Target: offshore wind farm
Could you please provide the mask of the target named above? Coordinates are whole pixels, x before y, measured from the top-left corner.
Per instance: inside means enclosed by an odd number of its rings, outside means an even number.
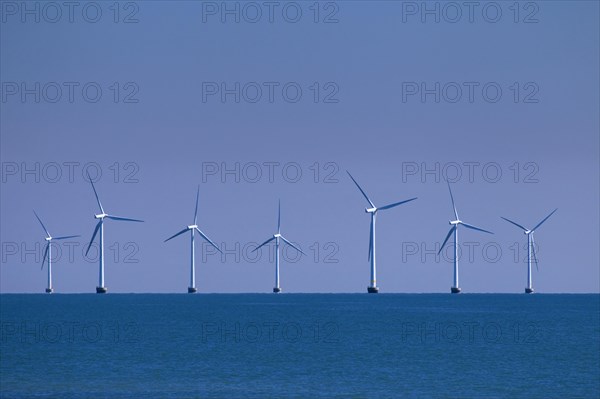
[[[370,264],[370,283],[367,288],[368,293],[379,293],[376,276],[376,239],[375,229],[377,212],[393,208],[414,201],[417,197],[410,198],[383,206],[377,207],[352,175],[347,171],[348,176],[370,206],[364,210],[370,217],[368,260]],[[494,234],[489,231],[460,220],[450,184],[446,181],[450,197],[454,219],[449,221],[450,228],[438,251],[438,255],[443,251],[449,239],[453,236],[453,283],[450,290],[452,294],[461,293],[458,268],[459,254],[458,229],[462,226],[468,229],[489,234]],[[186,233],[190,232],[190,268],[188,293],[196,293],[196,270],[195,233],[199,234],[204,241],[217,251],[223,255],[222,249],[206,235],[198,226],[198,215],[200,188],[198,184],[195,201],[193,223],[163,241],[167,242]],[[93,182],[88,173],[88,178],[91,185],[99,208],[101,213],[93,216],[98,221],[86,250],[87,256],[96,236],[99,235],[99,278],[96,293],[103,294],[108,291],[104,283],[104,240],[103,227],[105,218],[118,221],[143,222],[142,220],[110,215],[105,212]],[[304,251],[281,234],[281,199],[278,203],[277,230],[272,236],[251,250],[255,252],[274,241],[275,276],[273,293],[281,293],[280,276],[280,246],[284,244],[306,256]],[[532,261],[537,266],[537,260],[533,233],[548,219],[555,213],[556,208],[532,229],[528,229],[509,219],[502,217],[500,218],[522,229],[527,238],[527,285],[524,292],[528,294],[533,293],[531,270]],[[58,237],[52,237],[35,211],[33,212],[46,234],[46,244],[42,264],[42,268],[48,258],[48,281],[45,293],[53,293],[51,271],[51,239],[62,240],[78,237],[78,235]]]
[[[599,0],[421,1],[73,1],[1,0],[0,5],[0,399],[77,399],[100,398],[188,399],[495,398],[600,398],[600,17]]]

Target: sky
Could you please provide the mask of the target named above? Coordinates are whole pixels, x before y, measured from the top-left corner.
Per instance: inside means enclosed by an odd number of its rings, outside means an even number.
[[[193,222],[196,189],[200,186],[198,226],[225,251],[224,257],[196,240],[196,285],[200,293],[271,292],[274,282],[274,247],[251,250],[276,232],[278,199],[282,205],[282,234],[302,248],[306,257],[284,248],[280,272],[283,292],[365,292],[369,283],[367,203],[345,172],[349,170],[377,206],[418,196],[416,201],[378,213],[376,234],[378,285],[382,293],[448,292],[452,282],[452,247],[436,255],[454,217],[445,178],[451,181],[460,219],[495,233],[460,230],[460,285],[464,292],[523,293],[526,281],[526,236],[501,215],[531,228],[557,207],[558,211],[535,233],[539,270],[533,269],[533,288],[540,293],[600,293],[599,3],[591,1],[487,2],[467,6],[462,2],[356,1],[320,2],[199,2],[189,1],[79,2],[71,7],[59,2],[0,2],[0,153],[2,168],[0,199],[0,293],[41,293],[46,286],[46,271],[40,271],[45,236],[33,213],[34,208],[52,235],[82,235],[53,246],[53,287],[60,293],[94,292],[98,281],[97,246],[85,256],[99,210],[86,174],[91,173],[106,213],[146,220],[142,223],[105,222],[106,285],[110,292],[187,292],[191,243],[186,235],[164,243],[165,239]]]

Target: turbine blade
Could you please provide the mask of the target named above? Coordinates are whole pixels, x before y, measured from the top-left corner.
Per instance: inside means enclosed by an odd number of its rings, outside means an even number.
[[[280,233],[281,219],[281,202],[279,198],[278,213],[278,228],[277,226],[278,233]]]
[[[43,270],[46,258],[48,254],[50,242],[48,242],[46,246],[46,248],[44,252],[43,260],[42,261],[41,270]]]
[[[527,229],[521,225],[513,221],[503,217],[501,217],[501,218],[510,223],[524,230],[525,231],[527,231]]]
[[[221,253],[223,253],[222,252],[218,246],[212,241],[200,230],[196,227],[195,229],[197,230],[200,235],[216,249]]]
[[[141,222],[145,222],[142,220],[134,219],[122,217],[108,215],[105,217],[112,220],[123,221]]]
[[[285,243],[289,245],[293,248],[297,250],[299,252],[304,255],[306,255],[303,251],[294,245],[284,237],[282,236],[279,237],[285,242]]]
[[[253,250],[251,251],[253,252],[257,251],[260,248],[267,244],[275,239],[275,237],[271,237],[271,238],[267,240],[258,246]]]
[[[47,237],[51,237],[51,236],[46,228],[39,217],[35,211],[34,209],[33,211],[34,213],[39,222],[43,228],[47,235]]]
[[[198,204],[199,200],[199,193],[200,185],[198,185],[196,200],[195,210],[194,219],[194,223],[196,226],[197,222]]]
[[[188,231],[189,230],[186,226],[186,228],[175,234],[163,241],[166,242]]]
[[[103,222],[101,221],[99,221],[96,226],[91,239],[89,243],[88,247],[86,251],[85,255],[86,257],[88,253],[97,233],[100,228],[100,227]]]
[[[368,260],[370,263],[371,259],[373,250],[373,235],[374,231],[373,226],[373,217],[371,217],[370,228],[369,250],[368,256]]]
[[[538,228],[551,216],[556,212],[558,208],[557,208],[553,211],[540,222],[531,230],[534,231]]]
[[[536,271],[538,271],[539,273],[538,262],[535,247],[536,246],[533,234],[531,235],[532,245],[532,251],[534,262],[536,267]]]
[[[80,235],[72,235],[68,236],[64,236],[51,238],[54,240],[60,240],[67,239],[71,238],[80,237]]]
[[[471,229],[484,232],[490,234],[495,234],[490,231],[485,230],[481,228],[479,228],[475,226],[462,222],[461,221],[461,225],[462,225],[470,229]]]
[[[378,210],[383,210],[392,208],[403,204],[417,199],[417,197],[415,197],[410,199],[398,202],[391,204],[378,208]]]
[[[442,244],[438,252],[438,256],[439,255],[446,244],[448,240],[456,228],[456,225],[454,225],[450,230],[445,238],[445,239]]]
[[[372,201],[370,200],[364,191],[357,182],[347,170],[347,173],[361,192],[370,205],[374,208],[376,208]]]
[[[451,200],[455,216],[456,220],[460,220],[459,219],[453,196],[449,182],[446,179],[449,190],[451,198]]]
[[[89,174],[89,172],[87,172],[87,175],[90,182],[92,186],[95,196],[97,200],[97,202],[102,213],[105,213],[102,206],[98,195],[92,180]]]

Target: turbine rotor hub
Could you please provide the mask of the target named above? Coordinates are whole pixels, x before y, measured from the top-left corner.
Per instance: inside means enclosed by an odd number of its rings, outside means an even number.
[[[375,207],[371,208],[365,208],[365,212],[368,213],[375,213],[377,212],[377,208]]]

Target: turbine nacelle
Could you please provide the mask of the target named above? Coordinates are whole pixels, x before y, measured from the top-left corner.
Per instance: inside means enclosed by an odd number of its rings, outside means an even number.
[[[192,230],[199,228],[198,227],[197,225],[190,225],[186,227],[189,229]]]
[[[45,239],[48,243],[49,242],[52,240],[52,237],[45,237]]]
[[[453,221],[449,221],[449,224],[452,225],[458,225],[462,223],[463,222],[459,220],[455,220]]]
[[[528,235],[533,233],[533,231],[529,230],[527,230],[523,232],[525,233],[523,234]]]
[[[101,219],[99,220],[106,218],[104,217],[109,216],[105,213],[100,214],[94,215],[95,220],[96,219]]]
[[[378,209],[375,207],[371,208],[365,208],[365,212],[368,213],[376,213]]]
[[[273,235],[274,238],[278,238],[281,237],[281,234],[279,233]]]

